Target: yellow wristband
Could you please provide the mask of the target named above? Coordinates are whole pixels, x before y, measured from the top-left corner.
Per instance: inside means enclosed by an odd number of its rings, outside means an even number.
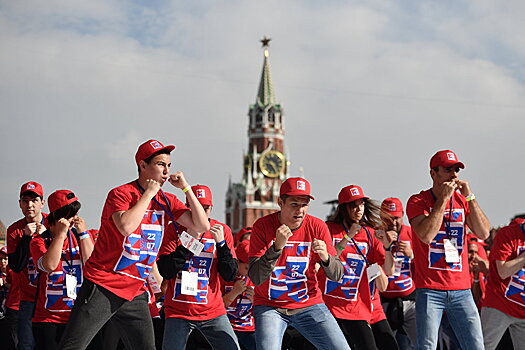
[[[188,191],[192,189],[190,188],[192,187],[188,186],[183,189],[181,190],[185,193],[188,192]]]
[[[468,202],[473,200],[477,198],[476,197],[473,193],[471,193],[465,197],[466,201]]]

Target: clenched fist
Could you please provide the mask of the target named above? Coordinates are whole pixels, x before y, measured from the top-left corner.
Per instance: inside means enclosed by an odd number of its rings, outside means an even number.
[[[288,240],[293,234],[289,227],[284,224],[282,224],[276,231],[276,238],[274,243],[274,247],[276,251],[283,249],[286,244]]]

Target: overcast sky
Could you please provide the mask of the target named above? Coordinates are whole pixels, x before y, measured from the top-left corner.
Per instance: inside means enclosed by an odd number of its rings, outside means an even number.
[[[0,1],[0,144],[1,152],[0,219],[7,225],[21,217],[17,202],[20,185],[30,179],[42,183],[47,195],[60,188],[75,190],[83,206],[81,212],[90,227],[98,227],[102,208],[108,190],[136,178],[134,155],[139,144],[152,137],[178,148],[172,153],[173,170],[183,170],[189,182],[209,185],[214,193],[214,217],[224,220],[224,199],[230,174],[234,183],[241,180],[243,151],[247,148],[247,110],[254,103],[263,60],[259,40],[265,35],[271,36],[270,63],[276,94],[285,111],[286,143],[291,159],[291,176],[298,176],[302,167],[316,198],[309,213],[324,218],[330,208],[321,202],[335,198],[341,187],[357,183],[375,200],[397,195],[405,203],[409,196],[431,186],[428,167],[429,158],[439,149],[454,149],[467,168],[459,175],[468,182],[493,225],[505,225],[514,214],[525,212],[524,162],[525,92],[525,37],[523,33],[524,1],[219,1],[151,1],[81,0],[5,1]],[[167,183],[163,188],[183,199],[181,192]]]

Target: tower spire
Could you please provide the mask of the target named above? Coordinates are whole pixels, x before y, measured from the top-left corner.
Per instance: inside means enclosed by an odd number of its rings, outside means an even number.
[[[260,41],[264,50],[264,59],[263,68],[259,85],[257,96],[256,104],[263,106],[271,105],[276,104],[275,94],[270,72],[269,55],[269,43],[272,39],[265,36]]]

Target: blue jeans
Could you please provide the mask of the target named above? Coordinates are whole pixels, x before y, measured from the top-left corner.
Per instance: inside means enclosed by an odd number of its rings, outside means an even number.
[[[18,316],[18,345],[17,349],[26,350],[33,350],[35,346],[35,342],[32,329],[32,319],[35,307],[35,303],[28,301],[20,301]]]
[[[227,316],[222,314],[221,316],[209,320],[199,321],[195,321],[179,318],[167,318],[165,321],[165,326],[163,342],[163,349],[169,350],[174,349],[185,349],[187,340],[191,332],[195,329],[199,330],[214,349],[229,350],[240,350],[237,338]]]
[[[443,312],[446,312],[449,321],[463,350],[482,350],[484,349],[480,318],[479,314],[470,290],[455,290],[451,291],[427,289],[417,289],[416,304],[417,338],[417,342],[416,349],[425,349],[432,350],[436,349],[440,324],[442,318]]]
[[[335,319],[327,308],[325,304],[318,304],[308,307],[307,309],[292,315],[286,315],[277,311],[276,308],[264,305],[258,305],[254,307],[254,313],[255,321],[257,350],[280,350],[284,332],[288,326],[292,326],[298,331],[315,346],[319,349],[351,350],[344,336]]]

